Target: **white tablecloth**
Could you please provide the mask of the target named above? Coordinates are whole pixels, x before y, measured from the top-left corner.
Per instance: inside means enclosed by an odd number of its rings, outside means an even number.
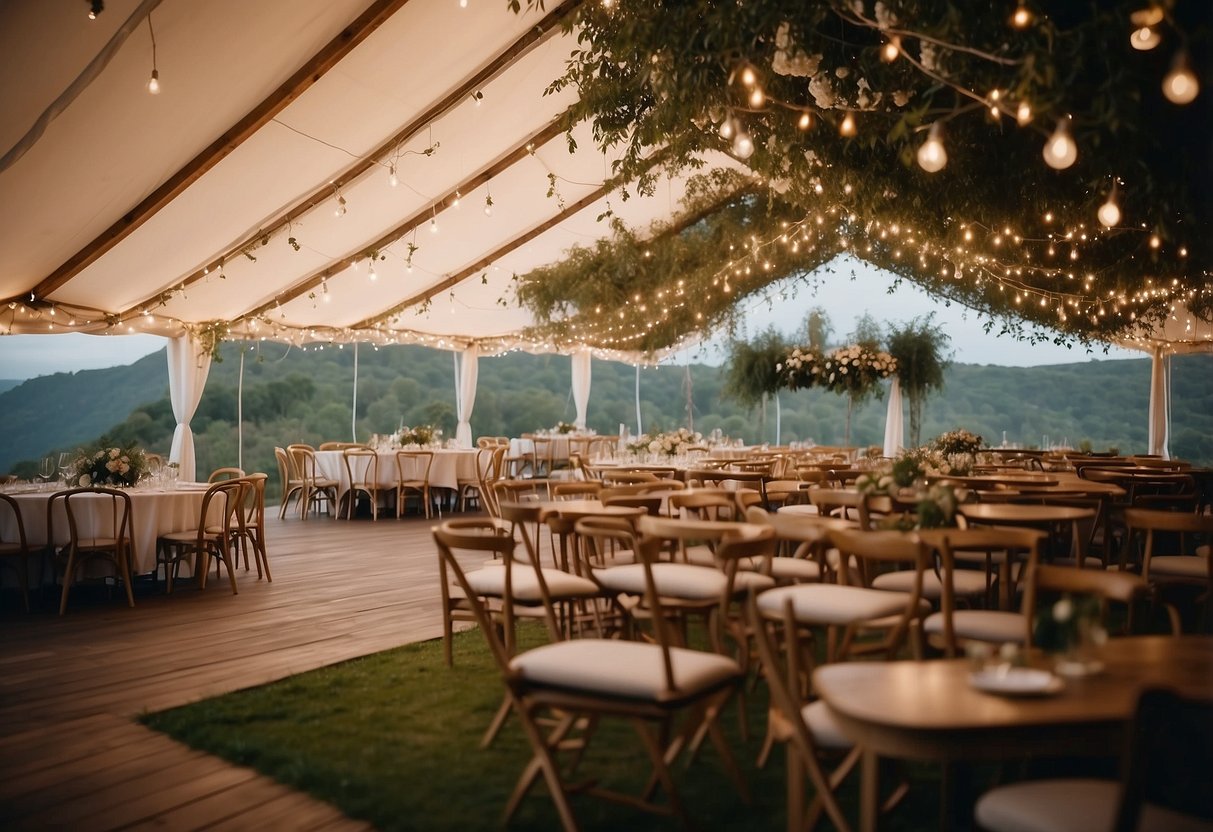
[[[433,459],[430,471],[430,483],[432,488],[458,489],[460,479],[475,480],[477,476],[476,465],[477,449],[438,449],[433,451]],[[317,469],[322,476],[339,482],[339,496],[349,488],[349,478],[341,451],[316,451]],[[384,488],[394,488],[398,478],[395,451],[382,451],[377,453],[378,461],[378,484]],[[355,458],[350,464],[366,467],[368,462]],[[406,477],[420,476],[421,470],[415,472],[405,471]],[[355,475],[362,473],[356,469]]]
[[[155,570],[156,539],[161,534],[192,529],[197,527],[206,484],[180,483],[176,490],[131,490],[132,568],[134,573],[149,573]],[[86,537],[113,536],[113,525],[110,499],[100,494],[73,498],[79,533]],[[46,506],[52,491],[40,492],[10,493],[20,508],[28,545],[33,549],[47,545],[47,527]],[[55,544],[62,545],[69,541],[68,523],[62,501],[58,500],[53,521]],[[9,511],[0,514],[0,532],[6,540],[16,540],[16,530]]]

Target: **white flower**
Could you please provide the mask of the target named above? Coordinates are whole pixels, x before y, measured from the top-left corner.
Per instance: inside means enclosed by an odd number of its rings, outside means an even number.
[[[838,98],[828,77],[824,73],[813,77],[809,83],[809,92],[813,97],[816,105],[821,109],[832,109],[837,102]],[[805,156],[808,158],[808,151]]]
[[[878,27],[883,30],[898,25],[898,19],[892,10],[885,6],[886,5],[878,0],[875,5],[874,12]]]
[[[1060,622],[1066,622],[1073,616],[1073,605],[1070,599],[1066,598],[1062,598],[1055,603],[1052,608],[1052,614],[1055,621]]]

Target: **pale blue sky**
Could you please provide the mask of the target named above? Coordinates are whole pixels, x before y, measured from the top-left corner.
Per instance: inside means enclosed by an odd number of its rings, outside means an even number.
[[[795,297],[750,302],[745,326],[750,336],[772,325],[791,337],[802,332],[808,311],[817,305],[826,309],[833,326],[834,340],[841,342],[854,328],[857,317],[867,311],[879,324],[900,323],[934,311],[937,324],[949,333],[955,362],[1009,366],[1027,366],[1142,357],[1141,353],[1119,349],[1087,351],[1080,347],[1069,349],[1048,343],[1034,345],[985,333],[976,314],[957,305],[946,306],[907,281],[892,294],[887,291],[894,278],[859,261],[837,262],[834,274],[827,275],[815,296],[802,288]],[[0,337],[0,379],[26,379],[48,374],[128,364],[163,347],[166,339],[147,335],[102,336],[67,334]],[[721,338],[674,358],[676,364],[688,359],[716,364],[722,360]]]

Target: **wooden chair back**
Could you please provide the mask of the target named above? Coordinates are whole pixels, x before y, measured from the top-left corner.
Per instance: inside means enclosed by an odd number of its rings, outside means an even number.
[[[225,480],[236,479],[247,476],[242,468],[234,467],[223,467],[215,469],[209,476],[207,482],[211,484]]]

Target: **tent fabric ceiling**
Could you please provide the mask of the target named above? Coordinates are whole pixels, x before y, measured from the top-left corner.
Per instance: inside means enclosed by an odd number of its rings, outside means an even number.
[[[556,121],[572,102],[573,90],[544,94],[575,44],[558,26],[571,4],[550,4],[546,12],[511,13],[505,5],[463,9],[453,0],[261,0],[257,2],[148,0],[162,93],[145,91],[152,67],[151,29],[142,18],[108,65],[0,178],[0,296],[10,300],[0,319],[9,332],[65,331],[69,321],[87,331],[134,331],[173,335],[186,328],[263,313],[233,335],[324,342],[365,336],[454,347],[476,339],[489,348],[550,348],[516,340],[531,315],[508,301],[512,275],[557,261],[570,245],[588,243],[611,232],[606,213],[641,231],[678,213],[686,182],[663,179],[653,195],[624,199],[609,185],[613,158],[598,149],[586,125],[574,127],[575,153]],[[139,0],[109,0],[96,20],[87,19],[88,4],[21,1],[0,6],[0,76],[5,116],[0,122],[0,151],[12,147],[130,16],[143,13]],[[350,34],[360,17],[379,7],[386,19],[263,124],[143,220],[123,227],[139,205],[284,85],[316,54]],[[116,227],[121,239],[77,268],[62,268]],[[712,166],[740,167],[723,155]],[[393,309],[391,322],[367,329]]]

